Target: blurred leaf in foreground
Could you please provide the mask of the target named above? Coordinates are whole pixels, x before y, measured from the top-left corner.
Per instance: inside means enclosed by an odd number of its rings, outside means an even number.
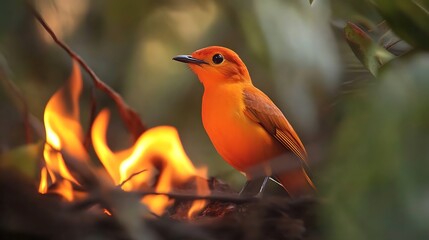
[[[331,205],[325,209],[324,220],[329,226],[331,239],[429,239],[427,224],[429,220],[429,180],[428,176],[429,162],[429,80],[429,54],[419,54],[398,59],[386,65],[380,73],[380,81],[375,85],[370,85],[371,89],[345,103],[345,114],[335,138],[328,170],[325,174],[333,181],[324,186]]]
[[[385,19],[395,33],[410,44],[415,47],[429,50],[429,0],[415,0],[411,1],[397,0],[374,0],[375,4],[380,13]]]
[[[37,143],[29,144],[21,146],[4,153],[0,157],[0,167],[12,167],[18,170],[22,173],[29,177],[34,179],[36,178],[36,174],[39,170],[38,165],[38,160],[42,155],[42,148],[43,144],[40,142]]]
[[[377,75],[378,69],[384,64],[394,58],[394,55],[382,47],[377,44],[368,34],[356,25],[350,22],[349,22],[344,29],[345,36],[348,43],[350,47],[356,56],[362,63],[373,75]]]

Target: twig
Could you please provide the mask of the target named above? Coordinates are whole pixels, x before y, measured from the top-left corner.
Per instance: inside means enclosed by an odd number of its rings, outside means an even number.
[[[129,131],[133,136],[135,140],[145,131],[145,128],[139,117],[137,113],[128,106],[124,101],[120,95],[102,81],[99,78],[91,68],[87,64],[82,58],[63,42],[59,39],[37,10],[36,10],[32,4],[28,4],[30,9],[37,20],[51,37],[62,49],[66,51],[68,55],[77,61],[80,65],[90,76],[96,88],[97,88],[104,92],[115,102],[120,114],[120,115]]]
[[[128,192],[123,193],[133,194],[142,197],[150,195],[161,195],[166,196],[172,199],[185,201],[204,200],[227,202],[239,204],[243,203],[247,203],[259,201],[262,198],[254,197],[255,196],[249,197],[243,197],[238,195],[226,194],[197,195],[188,193],[176,193],[172,192],[170,193],[166,193],[151,191],[132,191]],[[71,207],[73,209],[85,209],[102,202],[102,200],[98,197],[89,197],[85,199],[74,203],[73,203]]]
[[[166,196],[173,199],[180,200],[207,200],[227,202],[235,203],[239,204],[240,203],[246,203],[250,202],[259,201],[261,198],[253,196],[251,197],[243,197],[239,195],[225,194],[218,194],[202,195],[198,195],[186,193],[166,193],[150,191],[133,191],[132,193],[142,197],[149,195],[161,195]]]
[[[144,169],[142,170],[141,170],[132,174],[126,179],[119,184],[118,187],[122,187],[125,183],[129,181],[134,177],[139,174],[144,172],[148,170]]]

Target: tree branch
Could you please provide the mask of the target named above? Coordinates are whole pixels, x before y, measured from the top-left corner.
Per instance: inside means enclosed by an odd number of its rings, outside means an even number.
[[[115,103],[119,111],[120,115],[126,126],[134,138],[135,141],[146,129],[141,121],[137,113],[126,104],[120,95],[102,81],[99,78],[91,68],[87,64],[82,58],[63,42],[59,39],[37,10],[36,10],[32,4],[28,4],[31,11],[34,16],[37,20],[51,37],[54,41],[57,44],[64,50],[66,51],[68,55],[77,61],[80,65],[90,76],[94,83],[95,87],[99,89],[108,95]]]

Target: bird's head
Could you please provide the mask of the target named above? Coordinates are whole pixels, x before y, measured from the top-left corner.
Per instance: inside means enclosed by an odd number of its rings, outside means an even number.
[[[251,82],[250,77],[246,66],[235,52],[227,48],[216,46],[210,46],[196,51],[189,55],[178,55],[172,59],[175,60],[189,64],[188,65],[198,77],[205,87],[206,86],[228,83],[241,82]]]

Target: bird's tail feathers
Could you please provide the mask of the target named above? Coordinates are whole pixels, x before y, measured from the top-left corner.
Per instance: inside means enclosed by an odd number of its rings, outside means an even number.
[[[291,197],[295,197],[312,194],[316,191],[316,188],[314,184],[303,167],[302,169],[297,169],[293,171],[289,171],[285,173],[275,176],[275,178],[279,181],[289,194]]]

